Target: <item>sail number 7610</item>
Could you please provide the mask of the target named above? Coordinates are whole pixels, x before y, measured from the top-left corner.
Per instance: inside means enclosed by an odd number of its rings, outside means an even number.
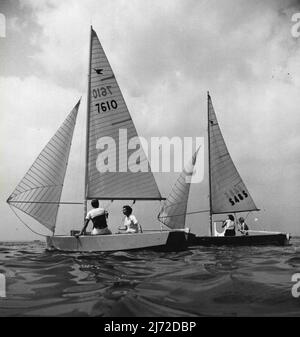
[[[112,101],[107,101],[103,102],[100,104],[98,103],[94,105],[97,107],[97,112],[99,113],[108,111],[113,109],[117,109],[118,105],[116,101],[114,100],[110,100]]]
[[[111,86],[104,86],[102,87],[93,89],[92,92],[92,94],[95,99],[97,98],[104,97],[108,95],[112,95]]]
[[[95,105],[97,108],[97,112],[99,113],[109,111],[113,109],[117,109],[118,105],[116,101],[117,100],[109,100],[111,101],[107,101],[100,103],[96,103]],[[112,95],[111,86],[105,86],[97,88],[96,88],[92,90],[92,94],[94,99],[101,98],[105,97],[109,95]]]

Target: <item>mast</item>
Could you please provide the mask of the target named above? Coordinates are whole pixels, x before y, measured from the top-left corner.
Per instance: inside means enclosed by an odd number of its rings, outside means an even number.
[[[88,161],[89,141],[89,133],[90,113],[90,100],[91,80],[91,68],[92,48],[92,33],[93,29],[91,25],[90,30],[90,39],[89,54],[89,58],[88,79],[88,83],[87,100],[87,104],[86,125],[86,143],[85,164],[85,172],[84,193],[84,218],[85,218],[87,211],[87,193],[88,173]]]
[[[209,98],[210,100],[209,90],[207,93],[207,110],[208,128],[208,165],[209,183],[209,223],[210,233],[211,237],[213,235],[212,226],[212,204],[211,189],[212,191],[211,184],[211,163],[210,144],[210,123],[209,104]]]

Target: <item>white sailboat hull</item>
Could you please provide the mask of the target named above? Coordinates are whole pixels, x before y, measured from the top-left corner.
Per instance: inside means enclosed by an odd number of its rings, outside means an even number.
[[[122,251],[142,249],[148,249],[174,251],[182,250],[187,248],[187,234],[182,231],[156,231],[150,232],[130,234],[93,235],[81,236],[78,238],[74,236],[48,236],[46,240],[47,248],[49,250],[53,250],[75,252],[105,252]]]

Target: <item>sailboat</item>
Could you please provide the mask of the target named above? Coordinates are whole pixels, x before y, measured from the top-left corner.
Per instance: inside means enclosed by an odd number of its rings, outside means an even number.
[[[160,193],[148,161],[137,136],[137,132],[116,79],[96,33],[91,26],[90,37],[89,68],[87,102],[86,143],[84,201],[78,204],[84,204],[84,217],[87,212],[87,202],[92,199],[105,200],[132,200],[133,202],[141,200],[164,200]],[[76,202],[62,202],[61,197],[73,135],[80,104],[80,100],[68,115],[63,123],[44,148],[20,182],[7,200],[8,204],[32,217],[52,233],[46,237],[47,249],[64,251],[81,252],[103,252],[140,249],[180,250],[187,248],[187,235],[185,230],[151,230],[130,234],[92,235],[83,235],[77,238],[75,229],[68,235],[56,235],[55,231],[59,206],[63,204],[76,204]],[[129,171],[127,160],[127,139],[125,135],[131,138],[135,138],[139,151],[136,160]],[[114,143],[112,147],[106,149],[107,160],[114,169],[108,170],[100,165],[103,154],[101,140],[107,140]],[[142,163],[147,166],[148,170],[138,170]]]
[[[187,206],[190,188],[191,180],[187,178],[193,175],[195,163],[197,159],[197,151],[193,156],[192,160],[180,175],[170,194],[164,203],[157,218],[165,225],[172,229],[181,229],[186,227],[186,216],[189,214],[207,212],[209,216],[209,236],[197,236],[193,233],[189,233],[188,246],[205,245],[285,245],[289,243],[291,237],[289,233],[255,230],[248,230],[241,233],[248,235],[225,236],[225,230],[220,233],[217,229],[218,221],[213,220],[214,215],[225,214],[234,214],[236,220],[237,213],[259,211],[250,193],[242,179],[230,155],[222,134],[211,99],[209,92],[207,95],[208,145],[209,195],[209,209],[192,212],[187,213]]]

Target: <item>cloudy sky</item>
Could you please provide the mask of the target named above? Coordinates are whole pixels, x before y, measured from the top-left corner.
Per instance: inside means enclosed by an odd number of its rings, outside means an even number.
[[[0,12],[6,16],[6,38],[0,38],[0,154],[1,158],[0,175],[0,240],[23,240],[40,238],[26,229],[14,215],[5,201],[42,149],[80,97],[83,96],[76,127],[63,196],[64,200],[81,201],[83,193],[85,124],[89,34],[90,24],[96,30],[114,71],[139,134],[146,137],[155,136],[206,136],[206,91],[210,91],[222,131],[233,159],[238,169],[261,212],[248,218],[250,227],[287,231],[300,235],[300,109],[300,38],[292,37],[292,15],[300,11],[300,1],[276,0],[253,1],[241,0],[116,0],[112,1],[94,0],[0,0]],[[81,227],[83,214],[80,206],[63,206],[58,219],[58,232]],[[189,206],[190,211],[206,208],[208,191],[207,180],[192,187]],[[135,207],[135,212],[146,228],[153,224],[160,204],[139,203]],[[195,233],[207,234],[207,215],[194,215],[186,220]],[[163,175],[157,174],[156,178],[163,196],[168,194],[178,174]],[[111,206],[111,226],[119,225],[121,203]],[[48,231],[27,219],[35,230],[44,233]]]

